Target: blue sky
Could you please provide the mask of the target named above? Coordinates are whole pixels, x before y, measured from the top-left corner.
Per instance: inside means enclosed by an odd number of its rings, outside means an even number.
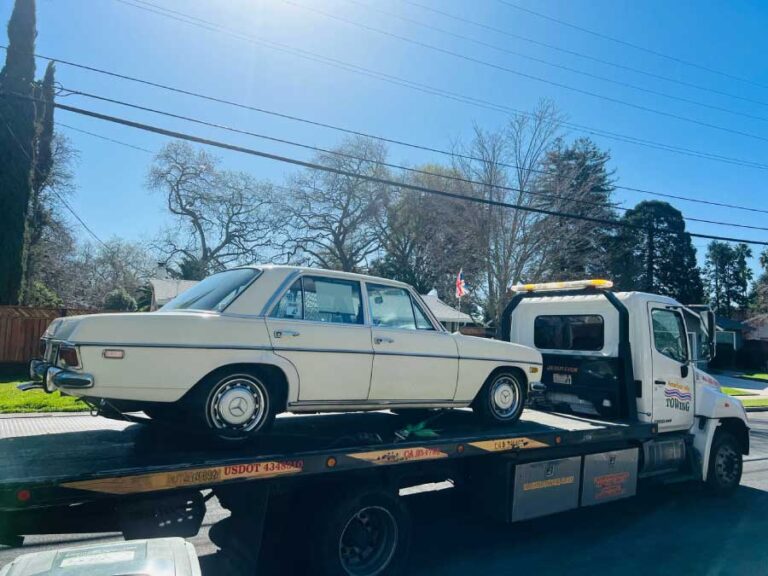
[[[752,162],[763,162],[768,151],[768,70],[763,59],[768,50],[768,2],[733,2],[574,0],[510,0],[521,6],[679,58],[752,81],[740,81],[621,45],[514,9],[496,0],[416,0],[423,4],[552,45],[756,101],[749,102],[637,74],[451,20],[398,0],[294,0],[301,4],[547,80],[636,105],[754,135],[749,137],[676,119],[472,63],[339,22],[281,0],[151,0],[155,3],[262,39],[518,109],[530,110],[541,97],[552,98],[572,123]],[[473,122],[488,128],[502,125],[506,114],[418,92],[141,10],[115,0],[38,0],[38,52],[281,112],[390,137],[443,148],[469,136]],[[63,128],[81,154],[76,170],[78,190],[70,203],[99,236],[144,240],[152,239],[167,220],[160,196],[147,190],[146,177],[151,155]],[[691,197],[768,209],[764,187],[766,170],[701,159],[593,136],[599,146],[610,149],[619,184]],[[338,133],[183,96],[59,65],[56,78],[67,88],[82,90],[325,147],[339,141]],[[296,157],[308,157],[304,151],[72,96],[63,102]],[[504,53],[384,15],[369,8],[376,7],[536,58],[740,113],[718,111],[620,86]],[[152,150],[161,148],[164,138],[58,111],[58,121]],[[686,216],[768,227],[767,215],[672,200]],[[262,178],[278,179],[292,171],[289,166],[217,150],[227,167],[246,170]],[[690,223],[690,231],[768,241],[768,232]],[[390,159],[413,164],[443,158],[391,146]],[[614,198],[627,206],[651,197],[618,189]],[[13,2],[5,0],[0,7],[0,20],[6,22]],[[707,241],[694,239],[701,254]],[[568,139],[585,133],[570,129]]]

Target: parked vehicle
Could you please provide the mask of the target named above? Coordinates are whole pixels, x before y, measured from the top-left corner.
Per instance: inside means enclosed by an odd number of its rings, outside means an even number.
[[[405,284],[376,277],[316,269],[281,266],[254,266],[234,269],[210,276],[154,313],[106,314],[64,318],[54,321],[43,336],[44,358],[32,363],[31,372],[50,393],[55,389],[84,398],[101,412],[142,410],[158,419],[182,419],[226,439],[243,439],[266,431],[277,413],[394,409],[471,407],[490,423],[513,423],[521,417],[529,385],[538,381],[541,374],[541,354],[521,345],[448,333],[432,315],[415,290]]]

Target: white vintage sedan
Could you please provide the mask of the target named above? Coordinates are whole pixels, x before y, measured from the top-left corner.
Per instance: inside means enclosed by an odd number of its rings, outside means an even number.
[[[210,276],[154,313],[93,314],[55,320],[44,334],[44,358],[32,362],[31,372],[49,392],[56,389],[84,398],[103,412],[143,410],[154,418],[191,423],[225,439],[244,439],[267,430],[277,413],[394,409],[471,407],[491,423],[514,423],[522,412],[529,384],[540,380],[543,359],[537,351],[521,345],[447,333],[414,290],[406,284],[376,277],[309,268],[264,265],[236,268]]]

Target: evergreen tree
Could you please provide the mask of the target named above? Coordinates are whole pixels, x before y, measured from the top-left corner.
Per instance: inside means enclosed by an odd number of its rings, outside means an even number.
[[[18,300],[22,286],[28,205],[32,188],[32,170],[35,154],[34,145],[36,129],[35,105],[33,101],[13,96],[33,96],[35,67],[34,50],[36,31],[35,0],[16,0],[12,15],[8,25],[8,46],[5,65],[0,73],[0,248],[0,304],[15,304]]]
[[[707,284],[708,300],[717,314],[728,317],[737,314],[744,315],[749,303],[748,291],[749,283],[753,277],[747,261],[752,255],[751,249],[745,244],[739,244],[735,247],[723,242],[713,241],[708,246],[705,269],[705,276]]]
[[[700,303],[704,298],[701,276],[696,260],[696,251],[687,232],[681,212],[666,202],[656,201],[644,201],[625,213],[621,221],[636,228],[621,228],[612,243],[612,275],[618,288],[625,290],[638,290],[670,296],[686,304]]]
[[[580,138],[567,147],[561,139],[557,139],[552,149],[547,154],[542,164],[542,171],[548,173],[538,181],[543,207],[573,214],[613,220],[617,216],[611,205],[611,196],[614,189],[612,175],[607,166],[611,153],[599,149],[590,138]],[[551,253],[548,276],[552,280],[570,280],[606,275],[609,267],[609,231],[604,226],[591,222],[557,218],[549,218],[542,224],[552,230],[551,244],[547,250]]]
[[[768,313],[768,248],[761,253],[759,261],[763,270],[757,281],[756,281],[750,296],[750,302],[751,308],[754,313],[761,314]]]

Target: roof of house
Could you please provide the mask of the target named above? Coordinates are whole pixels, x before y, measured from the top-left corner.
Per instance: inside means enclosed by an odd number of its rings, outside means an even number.
[[[436,295],[430,294],[420,296],[427,305],[434,316],[441,322],[474,323],[474,320],[468,315],[450,306],[441,300]]]
[[[148,280],[151,286],[155,302],[159,306],[163,305],[171,300],[181,293],[196,285],[199,281],[171,279],[159,279],[155,278]]]
[[[749,328],[743,322],[723,317],[717,316],[716,319],[716,323],[717,327],[723,330],[734,331],[743,331]]]

